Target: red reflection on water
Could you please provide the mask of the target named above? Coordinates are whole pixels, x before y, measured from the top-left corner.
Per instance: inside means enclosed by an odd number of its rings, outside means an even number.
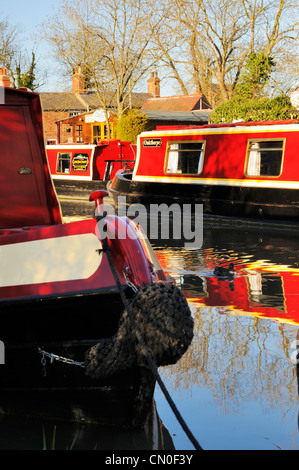
[[[286,266],[275,265],[265,262],[242,263],[241,265],[235,264],[235,276],[230,279],[216,277],[213,273],[214,266],[209,259],[205,259],[205,268],[209,271],[208,275],[195,272],[191,275],[182,273],[183,282],[181,288],[189,302],[198,305],[216,307],[224,307],[225,311],[220,313],[229,313],[237,315],[247,315],[270,319],[278,322],[292,324],[299,324],[299,270],[293,269]],[[169,268],[174,259],[168,258],[167,253],[158,253],[159,261],[164,269]]]

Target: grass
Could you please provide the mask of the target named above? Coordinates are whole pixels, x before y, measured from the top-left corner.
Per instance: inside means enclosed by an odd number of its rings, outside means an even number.
[[[43,450],[51,450],[56,450],[56,426],[54,426],[54,428],[51,440],[50,441],[50,445],[49,449],[48,449],[47,445],[47,441],[44,427],[43,428]],[[78,435],[78,433],[77,433],[74,438],[70,445],[66,450],[71,450],[73,449],[77,439]]]

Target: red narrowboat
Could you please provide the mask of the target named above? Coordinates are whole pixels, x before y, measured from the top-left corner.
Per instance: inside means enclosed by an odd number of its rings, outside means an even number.
[[[0,302],[1,308],[0,361],[0,413],[18,413],[34,416],[102,423],[130,427],[143,427],[152,406],[155,376],[144,359],[143,353],[137,351],[135,330],[131,323],[133,314],[134,325],[140,323],[136,315],[157,315],[150,302],[152,294],[175,289],[185,303],[185,315],[191,315],[186,300],[178,288],[168,281],[146,238],[139,227],[127,218],[121,218],[103,213],[102,201],[107,191],[96,191],[89,197],[96,205],[94,218],[63,224],[58,200],[52,182],[44,146],[41,108],[38,94],[6,88],[4,102],[0,104],[1,139],[0,232]],[[149,302],[147,308],[137,307],[141,295]],[[159,338],[159,331],[153,318],[149,327]],[[169,302],[163,294],[160,302],[167,310]],[[141,335],[148,335],[147,328],[141,327]],[[152,342],[150,351],[154,356],[155,348]]]
[[[97,189],[105,188],[108,181],[115,176],[116,172],[120,170],[132,170],[134,166],[136,154],[136,145],[116,139],[110,140],[102,140],[95,144],[86,144],[82,143],[74,144],[59,144],[47,145],[46,148],[50,171],[52,176],[58,197],[74,197],[88,200],[90,194]]]
[[[207,125],[195,127],[180,126],[168,128],[158,127],[156,131],[146,132],[139,135],[136,162],[133,173],[118,172],[114,179],[108,183],[109,192],[117,202],[117,195],[127,196],[127,203],[137,202],[142,203],[163,202],[194,203],[203,204],[203,214],[224,217],[235,217],[250,220],[275,220],[291,222],[299,222],[299,162],[298,158],[299,140],[299,121],[287,120],[283,121],[237,123],[218,125]]]

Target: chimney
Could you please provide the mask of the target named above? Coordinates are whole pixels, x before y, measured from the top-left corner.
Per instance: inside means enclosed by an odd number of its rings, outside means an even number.
[[[83,74],[82,73],[82,69],[80,65],[72,77],[72,92],[78,94],[84,94],[85,92],[85,78]]]
[[[3,66],[1,69],[0,67],[0,86],[7,87],[5,88],[10,88],[10,80],[9,76],[6,75],[6,70]]]
[[[151,72],[151,76],[148,80],[148,93],[153,95],[156,98],[160,97],[160,79],[159,79],[156,71],[152,71],[154,72]]]

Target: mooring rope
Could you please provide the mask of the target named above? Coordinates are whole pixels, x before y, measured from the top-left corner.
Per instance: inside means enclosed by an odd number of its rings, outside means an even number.
[[[108,259],[109,265],[113,275],[122,300],[131,322],[136,332],[137,338],[144,352],[147,361],[164,395],[176,417],[179,423],[196,450],[203,450],[184,420],[176,406],[163,382],[156,365],[147,347],[141,332],[136,322],[131,309],[131,306],[125,294],[123,286],[119,278],[118,273],[114,265],[107,238],[105,232],[102,238],[103,250],[106,254]]]

